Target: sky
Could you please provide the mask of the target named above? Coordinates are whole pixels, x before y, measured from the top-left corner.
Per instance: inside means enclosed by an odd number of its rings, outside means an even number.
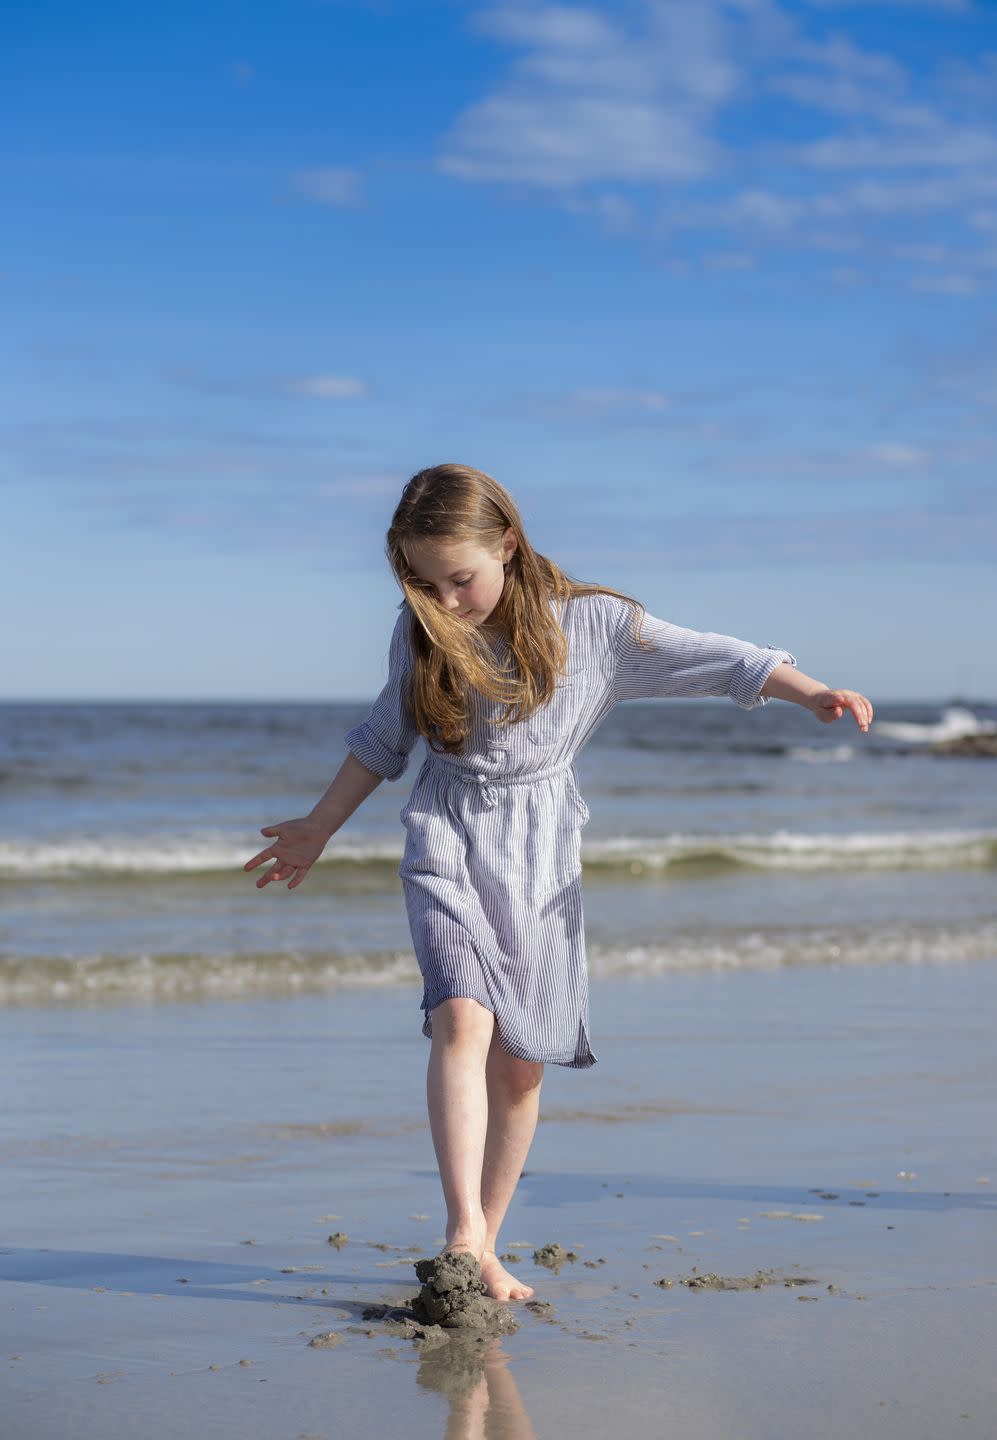
[[[7,595],[0,693],[9,699],[361,699],[381,687],[399,592],[384,555],[384,535],[406,478],[424,465],[455,460],[492,473],[516,498],[531,543],[577,578],[621,588],[665,620],[791,649],[808,675],[880,700],[997,699],[997,3],[980,0],[617,0],[614,4],[475,3],[471,0],[175,0],[159,6],[91,0],[9,0],[0,66],[4,224],[0,233],[0,582]]]

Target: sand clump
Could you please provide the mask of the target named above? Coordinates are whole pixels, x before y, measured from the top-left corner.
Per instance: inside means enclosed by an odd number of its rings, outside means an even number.
[[[488,1297],[478,1261],[472,1254],[465,1252],[452,1252],[416,1262],[415,1267],[422,1290],[411,1300],[411,1307],[417,1321],[438,1325],[447,1330],[468,1330],[493,1334],[518,1328],[507,1306]]]
[[[575,1252],[567,1250],[558,1243],[552,1242],[534,1250],[533,1255],[534,1262],[538,1265],[551,1269],[557,1274],[564,1262],[576,1262],[579,1257]]]
[[[500,1334],[516,1331],[519,1327],[507,1304],[488,1297],[478,1261],[469,1252],[443,1254],[416,1262],[414,1267],[422,1289],[405,1305],[371,1304],[362,1310],[362,1320],[379,1322],[379,1331],[356,1325],[346,1326],[346,1332],[363,1334],[371,1338],[378,1333],[415,1341],[423,1351],[465,1340],[472,1344]],[[312,1347],[321,1348],[334,1346],[333,1332],[326,1332],[308,1341]],[[551,1306],[535,1301],[529,1308],[541,1318],[552,1319]]]
[[[814,1278],[802,1276],[788,1276],[772,1271],[756,1271],[754,1275],[741,1277],[720,1275],[713,1272],[703,1274],[694,1268],[691,1275],[678,1280],[663,1278],[653,1282],[658,1288],[669,1288],[678,1283],[691,1290],[738,1291],[755,1290],[774,1285],[781,1285],[789,1289],[804,1285],[815,1285],[821,1283]]]
[[[311,1348],[334,1348],[343,1341],[343,1335],[335,1331],[327,1331],[314,1336],[308,1343]]]

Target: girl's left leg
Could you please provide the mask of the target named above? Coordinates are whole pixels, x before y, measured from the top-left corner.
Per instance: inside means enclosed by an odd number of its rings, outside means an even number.
[[[482,1169],[481,1198],[488,1228],[481,1265],[482,1277],[491,1296],[496,1299],[527,1299],[534,1290],[506,1270],[497,1259],[498,1232],[520,1177],[537,1125],[544,1065],[513,1058],[502,1046],[496,1024],[485,1064],[488,1101],[488,1120]]]

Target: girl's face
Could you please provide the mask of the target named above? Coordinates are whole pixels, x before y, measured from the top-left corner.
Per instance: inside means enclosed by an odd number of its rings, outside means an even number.
[[[506,530],[500,550],[495,553],[469,542],[453,543],[413,541],[406,546],[410,567],[429,593],[446,609],[455,612],[478,627],[485,624],[501,597],[504,585],[504,565],[516,549],[515,535],[511,528]]]

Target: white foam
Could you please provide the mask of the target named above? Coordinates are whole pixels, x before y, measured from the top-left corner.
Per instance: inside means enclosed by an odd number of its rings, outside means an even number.
[[[947,869],[984,867],[993,863],[997,832],[958,830],[803,834],[781,829],[770,833],[716,834],[679,832],[656,837],[620,836],[583,842],[582,860],[591,870],[607,867],[639,874],[697,860],[707,863],[730,862],[752,868],[797,870],[840,869]],[[235,876],[262,844],[215,832],[200,832],[189,835],[99,838],[87,835],[58,840],[18,843],[0,840],[0,875],[50,879],[89,875],[116,878],[225,873]],[[402,857],[403,837],[394,838],[332,841],[319,864],[397,866]]]
[[[967,928],[883,926],[861,931],[828,928],[800,932],[744,933],[721,937],[674,936],[667,945],[618,947],[592,945],[588,950],[588,966],[592,977],[657,975],[685,971],[760,970],[840,966],[948,964],[997,960],[997,922],[987,922]]]
[[[38,957],[0,962],[0,1005],[60,1003],[80,1004],[135,1000],[171,1002],[271,994],[322,992],[342,987],[372,989],[406,985],[417,998],[421,981],[414,955],[408,951],[333,954],[291,951],[274,954],[253,954]],[[588,966],[593,978],[659,976],[680,972],[757,971],[838,966],[954,964],[997,960],[997,920],[963,928],[887,926],[851,930],[845,927],[715,935],[673,934],[667,944],[619,946],[589,945]]]
[[[217,832],[204,831],[185,835],[146,837],[110,836],[105,838],[86,835],[63,840],[16,844],[0,841],[0,867],[7,874],[29,874],[37,878],[53,878],[82,873],[114,875],[152,875],[236,872],[268,843],[264,837],[237,838]],[[398,863],[403,852],[399,840],[331,842],[321,860],[325,862]]]
[[[912,744],[928,744],[964,738],[970,736],[997,735],[997,722],[979,720],[972,711],[960,706],[945,707],[938,722],[929,723],[877,721],[874,727],[878,735]]]
[[[648,869],[664,869],[683,861],[724,859],[755,868],[799,870],[838,869],[928,869],[978,867],[990,865],[997,834],[983,831],[873,832],[809,835],[780,830],[767,834],[718,835],[702,834],[677,834],[657,840],[641,837],[622,837],[589,843],[583,850],[583,859],[594,865],[627,865],[635,874]]]

